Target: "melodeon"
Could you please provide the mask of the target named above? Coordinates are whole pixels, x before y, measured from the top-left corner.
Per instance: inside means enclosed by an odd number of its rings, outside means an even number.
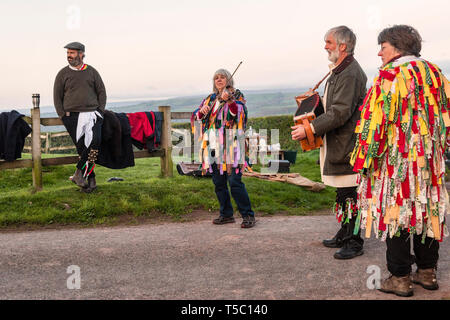
[[[314,88],[307,92],[296,97],[295,98],[298,107],[294,116],[294,123],[297,125],[303,125],[305,129],[306,138],[300,141],[301,146],[303,151],[308,151],[316,149],[321,147],[323,143],[323,139],[319,136],[315,136],[311,128],[310,123],[319,116],[324,113],[324,108],[321,100],[319,94],[315,91],[320,85],[328,76],[331,73],[328,73]]]

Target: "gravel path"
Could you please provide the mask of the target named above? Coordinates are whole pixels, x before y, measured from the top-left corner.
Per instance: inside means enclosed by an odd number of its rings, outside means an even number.
[[[325,248],[321,244],[322,239],[333,235],[337,229],[337,224],[333,216],[279,216],[275,217],[259,217],[256,227],[251,229],[240,229],[240,218],[237,223],[220,226],[211,224],[211,219],[191,222],[152,224],[85,229],[66,229],[0,233],[0,299],[245,299],[403,299],[367,288],[368,278],[375,275],[367,272],[369,266],[379,267],[382,279],[388,275],[385,265],[385,244],[375,239],[365,240],[365,254],[352,260],[340,261],[333,258],[334,249]],[[441,245],[438,275],[439,291],[429,291],[416,286],[414,297],[407,299],[450,299],[450,244],[447,238]],[[67,273],[68,266],[78,266],[80,271],[80,289],[68,289],[66,280],[74,275]],[[76,281],[68,284],[76,285]]]

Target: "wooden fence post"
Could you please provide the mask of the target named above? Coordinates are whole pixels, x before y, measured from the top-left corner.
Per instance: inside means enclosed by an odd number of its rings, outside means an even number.
[[[163,113],[163,122],[161,140],[161,147],[164,151],[164,155],[161,158],[161,173],[163,177],[173,177],[172,149],[171,126],[171,113],[170,106],[159,106],[158,110]]]
[[[42,165],[41,156],[40,121],[40,111],[39,107],[31,108],[32,127],[32,142],[31,147],[33,167],[32,166],[33,185],[34,192],[42,190]]]

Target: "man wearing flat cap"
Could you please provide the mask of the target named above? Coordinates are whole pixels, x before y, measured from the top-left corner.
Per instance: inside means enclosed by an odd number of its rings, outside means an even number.
[[[104,84],[100,75],[95,68],[82,62],[85,56],[85,46],[78,42],[73,42],[66,45],[67,53],[67,58],[69,65],[60,70],[56,77],[54,85],[54,103],[57,114],[62,120],[73,141],[76,146],[80,159],[77,164],[75,174],[71,177],[72,181],[80,187],[83,192],[92,192],[96,187],[96,183],[94,169],[101,140],[101,131],[103,120],[103,115],[106,104],[106,92]]]

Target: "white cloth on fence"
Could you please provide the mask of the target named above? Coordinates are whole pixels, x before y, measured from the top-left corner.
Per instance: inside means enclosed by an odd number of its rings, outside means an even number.
[[[97,111],[93,111],[91,112],[80,112],[79,114],[77,126],[76,137],[76,141],[78,142],[83,135],[84,133],[84,143],[87,149],[90,145],[92,141],[93,135],[92,129],[95,124],[98,115],[101,119],[102,118],[101,114]]]

